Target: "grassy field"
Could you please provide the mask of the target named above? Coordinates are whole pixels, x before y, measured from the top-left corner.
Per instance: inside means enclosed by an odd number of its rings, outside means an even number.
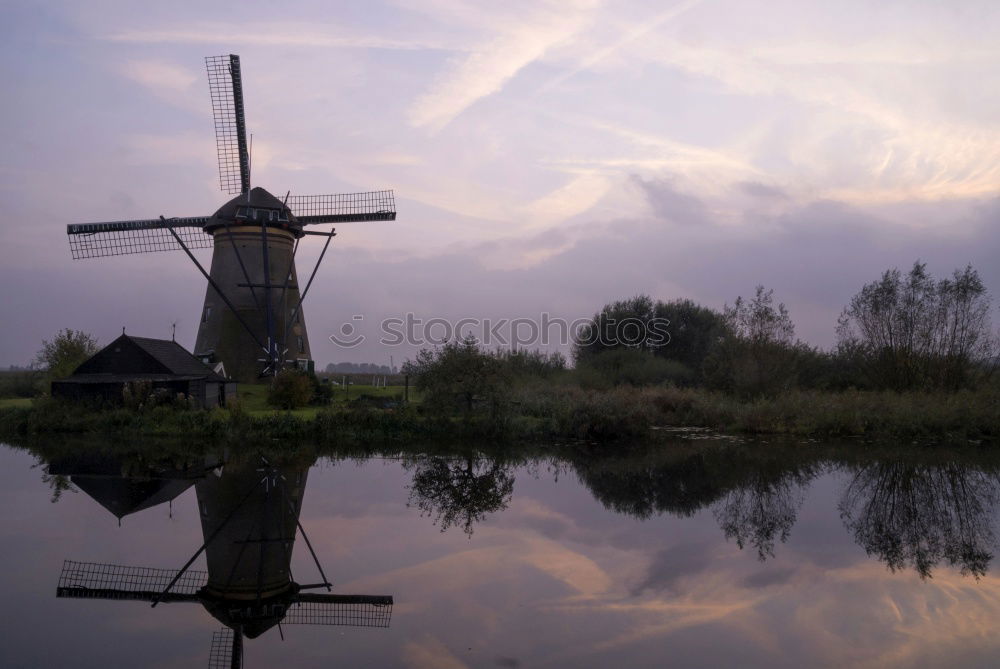
[[[0,409],[12,407],[30,407],[32,400],[31,398],[4,398],[0,400]]]
[[[238,389],[238,398],[242,409],[252,415],[264,415],[278,412],[291,414],[297,417],[309,419],[313,418],[325,407],[306,407],[286,412],[271,406],[267,405],[267,396],[268,386],[264,384],[239,384]],[[389,399],[404,396],[404,386],[375,387],[370,385],[351,385],[346,391],[344,387],[334,386],[332,406],[346,406],[362,397],[373,398],[384,398]],[[412,388],[410,393],[412,401],[414,394]]]

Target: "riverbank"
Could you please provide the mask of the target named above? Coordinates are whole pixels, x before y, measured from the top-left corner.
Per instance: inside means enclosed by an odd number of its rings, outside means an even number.
[[[455,416],[437,415],[418,405],[339,404],[290,412],[247,409],[243,407],[205,411],[164,407],[141,410],[119,408],[102,410],[46,399],[35,400],[28,405],[0,407],[0,440],[63,434],[84,434],[123,438],[148,437],[178,437],[230,441],[281,439],[310,441],[319,444],[470,439],[497,441],[578,439],[601,442],[654,440],[671,428],[700,427],[733,434],[910,440],[981,441],[989,443],[1000,440],[1000,395],[995,390],[946,394],[923,393],[795,391],[771,398],[744,400],[698,389],[624,387],[602,391],[588,391],[573,387],[539,385],[517,388],[499,410]]]

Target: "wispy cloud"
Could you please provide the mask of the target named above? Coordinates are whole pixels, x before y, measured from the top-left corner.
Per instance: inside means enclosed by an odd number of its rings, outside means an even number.
[[[411,50],[441,50],[450,51],[463,49],[458,43],[429,39],[403,38],[398,39],[360,34],[345,34],[336,26],[319,27],[315,24],[281,23],[250,23],[239,26],[240,40],[256,46],[285,47],[289,46],[358,49]],[[201,23],[191,27],[144,29],[124,29],[103,34],[100,39],[115,42],[145,44],[217,44],[226,40],[224,36],[232,33],[234,29],[231,24],[213,23]]]
[[[549,49],[573,36],[587,24],[593,4],[582,0],[574,3],[560,2],[546,4],[524,16],[527,7],[519,7],[518,20],[501,26],[498,34],[482,46],[466,56],[452,60],[426,93],[419,97],[410,108],[409,119],[412,125],[436,130],[442,128],[478,100],[496,93],[521,70],[544,55]]]
[[[539,94],[555,87],[576,75],[595,66],[631,43],[645,37],[670,21],[703,2],[705,0],[683,0],[672,7],[662,12],[650,20],[634,26],[630,29],[619,39],[586,57],[575,67],[550,80],[538,90]]]
[[[451,652],[443,642],[435,638],[427,637],[419,641],[412,641],[405,644],[402,650],[402,658],[405,665],[414,669],[465,669],[468,665]]]
[[[782,175],[790,181],[810,181],[826,196],[856,201],[961,198],[994,193],[1000,180],[1000,130],[960,119],[935,117],[926,109],[915,108],[897,78],[883,84],[852,67],[844,71],[830,70],[811,48],[799,53],[789,47],[765,49],[765,57],[748,56],[745,50],[689,45],[676,38],[659,41],[645,54],[655,62],[722,83],[734,93],[761,98],[786,97],[799,105],[797,124],[783,128],[783,146],[754,144],[752,133],[746,136],[752,152],[772,158],[779,151],[787,152],[786,160],[795,172]],[[867,60],[889,60],[891,55],[875,52]],[[856,63],[864,63],[867,57],[855,56]]]

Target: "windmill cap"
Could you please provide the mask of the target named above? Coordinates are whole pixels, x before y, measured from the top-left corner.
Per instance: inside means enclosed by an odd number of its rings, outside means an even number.
[[[290,583],[288,588],[279,594],[264,597],[259,600],[253,599],[229,598],[215,594],[205,587],[199,591],[199,599],[206,610],[217,620],[231,629],[240,629],[246,637],[252,639],[281,622],[299,590],[297,584]]]
[[[249,194],[240,194],[221,206],[209,220],[204,228],[206,232],[211,232],[226,223],[239,225],[244,224],[258,225],[265,222],[269,227],[276,227],[290,231],[297,237],[301,237],[301,226],[290,210],[283,202],[263,188],[255,187],[250,190]]]

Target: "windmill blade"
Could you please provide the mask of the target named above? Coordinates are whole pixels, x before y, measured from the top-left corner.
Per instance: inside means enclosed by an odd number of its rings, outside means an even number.
[[[70,598],[152,601],[158,597],[163,601],[196,601],[196,594],[207,582],[207,572],[188,570],[166,596],[159,597],[166,586],[179,572],[175,569],[162,569],[65,560],[57,588],[57,597]]]
[[[202,227],[209,221],[209,217],[169,218],[169,225],[160,219],[153,219],[73,224],[66,226],[73,259],[81,259],[183,249],[169,230],[171,226],[190,248],[211,248],[214,243],[213,237],[203,232]]]
[[[230,194],[247,193],[250,189],[250,173],[245,121],[240,63],[238,55],[205,57],[213,112],[220,177],[220,188]]]
[[[338,223],[368,221],[384,221],[395,220],[396,214],[393,191],[389,190],[344,194],[288,196],[286,203],[300,224]]]
[[[393,601],[392,596],[345,595],[315,594],[299,593],[295,602],[287,608],[282,624],[304,624],[388,628],[390,623]]]
[[[209,669],[229,669],[242,666],[242,636],[234,633],[232,629],[224,627],[213,633],[208,664]]]

